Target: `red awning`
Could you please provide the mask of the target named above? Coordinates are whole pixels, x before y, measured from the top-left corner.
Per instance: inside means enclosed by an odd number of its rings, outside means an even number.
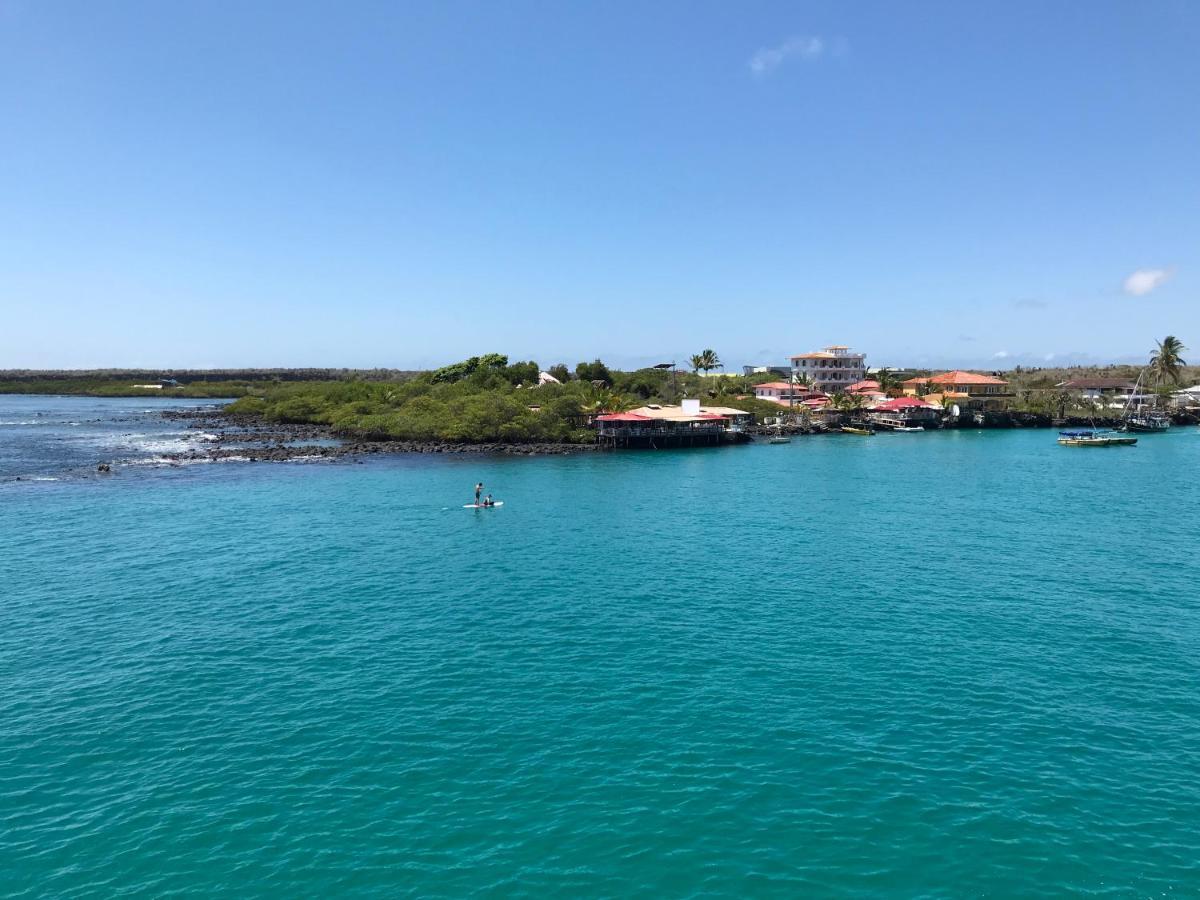
[[[652,421],[652,417],[631,412],[625,412],[623,413],[613,413],[600,415],[596,417],[598,421],[635,422]]]
[[[913,408],[933,408],[932,405],[918,398],[905,396],[886,401],[873,407],[875,411],[896,411]]]

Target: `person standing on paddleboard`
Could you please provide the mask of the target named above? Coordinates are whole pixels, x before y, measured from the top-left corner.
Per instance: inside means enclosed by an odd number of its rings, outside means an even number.
[[[480,503],[480,498],[483,488],[483,482],[478,482],[475,487],[475,504],[477,507]]]

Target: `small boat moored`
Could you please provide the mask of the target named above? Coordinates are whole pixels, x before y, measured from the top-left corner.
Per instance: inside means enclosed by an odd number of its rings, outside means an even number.
[[[1114,432],[1094,431],[1070,431],[1060,432],[1057,441],[1061,446],[1092,447],[1125,446],[1136,445],[1138,438],[1130,437]]]
[[[841,432],[851,434],[863,436],[873,436],[874,432],[871,430],[865,428],[850,426],[842,426]]]

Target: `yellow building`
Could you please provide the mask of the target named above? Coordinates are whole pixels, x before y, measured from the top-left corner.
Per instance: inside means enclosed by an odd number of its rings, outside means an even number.
[[[981,411],[1003,410],[1013,395],[1006,381],[997,377],[958,370],[930,377],[913,378],[902,382],[903,393],[908,396],[920,396],[940,402],[943,406],[958,405],[962,410]]]

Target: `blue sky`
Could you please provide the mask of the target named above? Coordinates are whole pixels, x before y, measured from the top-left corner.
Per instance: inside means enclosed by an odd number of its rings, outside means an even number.
[[[420,367],[495,350],[548,363],[597,357],[628,367],[715,348],[728,365],[770,361],[837,341],[866,351],[872,364],[992,366],[1143,358],[1162,334],[1179,334],[1200,361],[1200,4],[1188,2],[816,3],[422,3],[72,2],[0,0],[0,367],[315,365]]]

